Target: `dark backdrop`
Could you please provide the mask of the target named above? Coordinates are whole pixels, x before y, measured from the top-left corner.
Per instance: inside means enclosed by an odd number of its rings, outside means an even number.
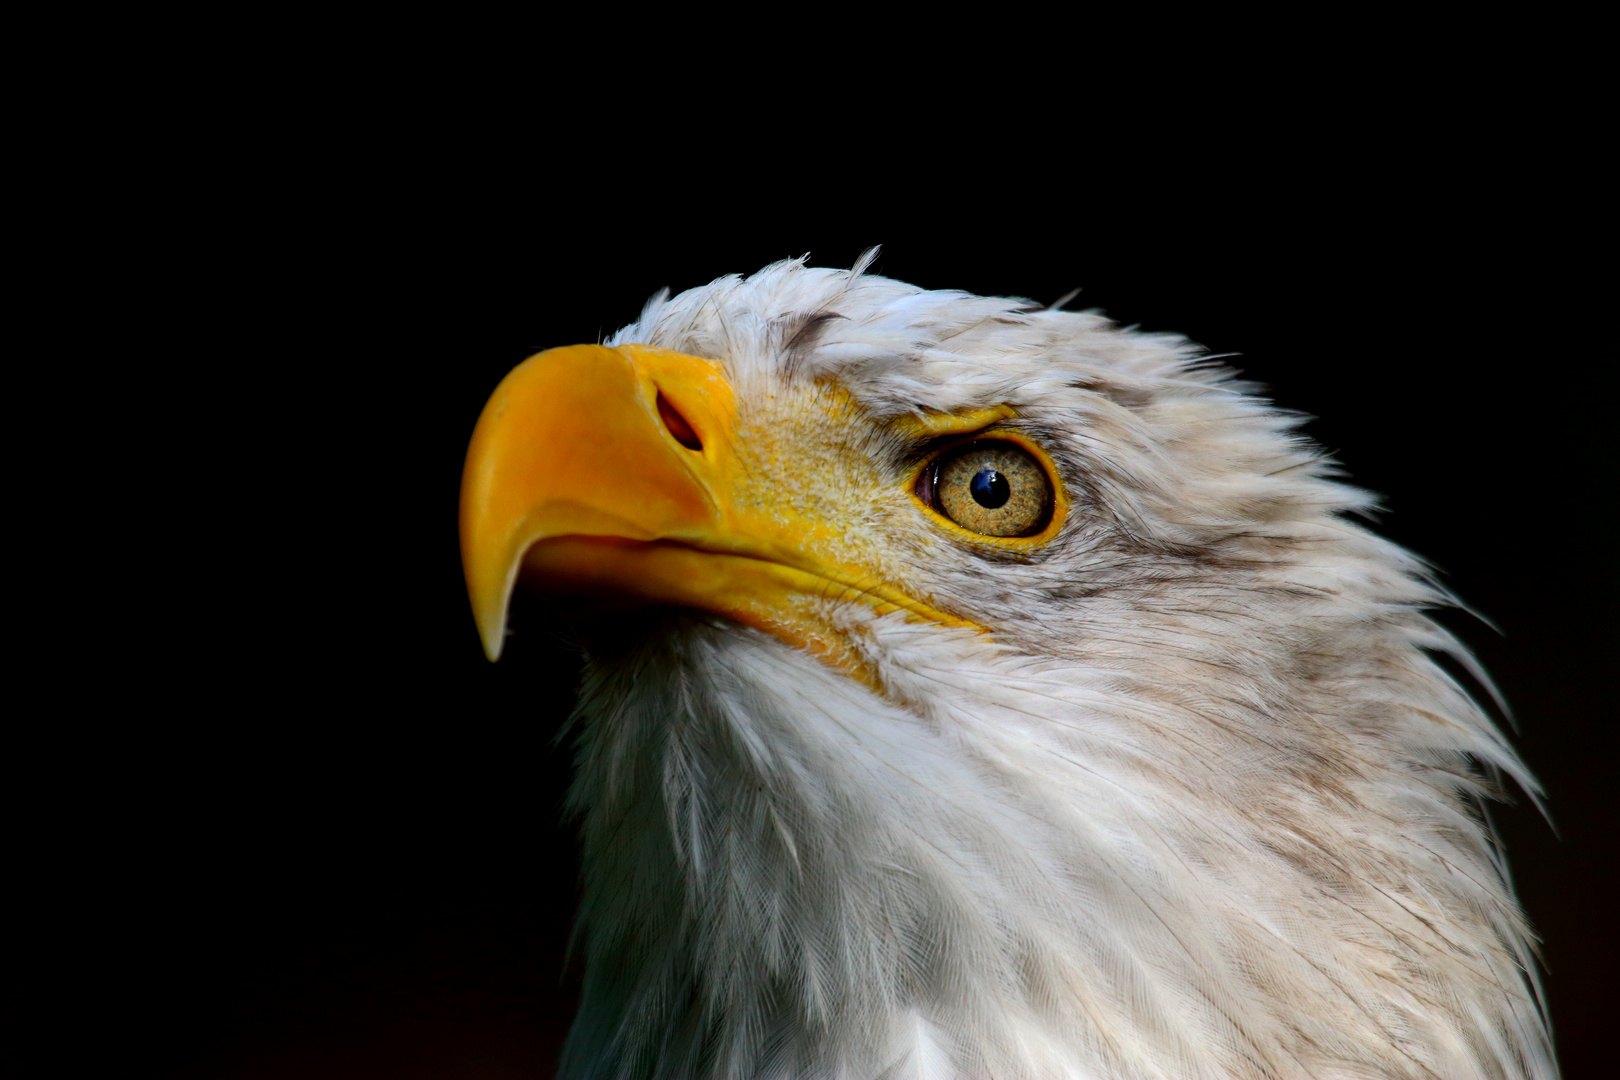
[[[1469,148],[1415,139],[1370,157],[1323,145],[1253,169],[1097,150],[1128,167],[1105,190],[1085,180],[1094,160],[1035,164],[1008,149],[993,179],[929,157],[883,167],[830,154],[690,165],[676,143],[626,154],[470,153],[453,135],[421,148],[395,131],[386,148],[320,146],[210,205],[220,233],[192,240],[187,297],[169,297],[164,319],[192,348],[149,368],[166,422],[129,455],[149,489],[144,545],[101,556],[148,559],[138,575],[98,577],[56,692],[70,707],[14,768],[43,792],[21,817],[13,883],[27,904],[14,1000],[30,1075],[545,1078],[571,1015],[574,984],[562,965],[577,868],[570,831],[557,820],[569,763],[555,736],[569,709],[578,662],[522,600],[505,660],[484,662],[462,588],[455,520],[462,453],[483,400],[506,370],[540,348],[595,339],[633,318],[648,295],[810,251],[814,265],[848,266],[868,244],[884,245],[874,271],[922,285],[1053,300],[1070,289],[1120,322],[1189,335],[1271,387],[1363,485],[1386,495],[1382,531],[1436,562],[1457,594],[1501,629],[1453,612],[1444,618],[1478,653],[1516,711],[1522,754],[1545,785],[1555,831],[1521,800],[1497,816],[1524,903],[1545,941],[1547,999],[1570,1076],[1599,1061],[1613,1004],[1612,680],[1617,642],[1613,313],[1582,263],[1592,204],[1477,167]],[[1021,185],[1019,168],[1044,174],[1039,188]]]

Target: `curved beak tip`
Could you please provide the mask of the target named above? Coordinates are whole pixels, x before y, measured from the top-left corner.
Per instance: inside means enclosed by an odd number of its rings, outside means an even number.
[[[517,567],[499,565],[510,560],[496,560],[495,564],[500,570],[499,576],[491,579],[488,552],[481,552],[475,545],[464,552],[464,566],[467,570],[467,590],[471,611],[483,651],[490,662],[497,662],[502,654],[506,637],[511,597],[515,583]]]
[[[487,659],[492,663],[498,661],[503,653],[507,630],[509,600],[504,599],[496,604],[486,603],[481,605],[475,602],[473,606],[473,614],[481,645]]]
[[[490,663],[498,662],[502,654],[504,643],[504,634],[492,635],[481,635],[482,643],[486,657]]]

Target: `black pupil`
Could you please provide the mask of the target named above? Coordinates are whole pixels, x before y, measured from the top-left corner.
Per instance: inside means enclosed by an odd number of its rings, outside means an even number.
[[[1004,505],[1010,497],[1010,484],[1004,476],[992,468],[986,467],[976,473],[971,482],[971,492],[974,499],[979,505],[988,509],[997,509]]]

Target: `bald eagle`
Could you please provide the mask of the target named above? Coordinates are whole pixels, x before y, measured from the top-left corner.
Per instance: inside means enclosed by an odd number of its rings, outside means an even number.
[[[589,622],[569,806],[582,831],[581,1004],[559,1067],[566,1077],[1027,1078],[1556,1077],[1527,928],[1481,809],[1504,773],[1534,795],[1536,784],[1487,714],[1433,657],[1448,654],[1486,682],[1461,644],[1424,613],[1451,601],[1420,560],[1346,517],[1371,506],[1281,412],[1183,338],[1123,330],[1098,315],[909,285],[867,273],[868,257],[846,272],[789,261],[651,302],[608,341],[541,352],[508,374],[482,411],[464,467],[461,538],[469,594],[488,657],[500,656],[511,594],[521,582],[578,609],[616,612]]]

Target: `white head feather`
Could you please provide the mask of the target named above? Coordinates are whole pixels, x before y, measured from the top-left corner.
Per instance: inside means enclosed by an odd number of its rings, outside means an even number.
[[[722,360],[738,392],[738,431],[792,442],[782,428],[803,419],[802,468],[784,480],[847,521],[850,542],[904,590],[992,629],[987,637],[828,600],[828,609],[877,675],[880,693],[770,636],[715,617],[668,611],[592,646],[578,709],[578,772],[570,803],[582,821],[584,892],[577,933],[586,971],[582,1007],[564,1055],[563,1075],[583,1077],[1556,1077],[1557,1069],[1535,990],[1529,935],[1478,807],[1499,770],[1533,793],[1535,784],[1484,712],[1430,655],[1438,651],[1471,666],[1469,654],[1423,612],[1449,601],[1416,558],[1346,518],[1373,500],[1331,479],[1331,464],[1277,411],[1182,339],[1124,331],[1099,318],[791,263],[655,301],[608,342],[656,345]],[[1012,427],[1047,449],[1076,505],[1055,541],[1030,556],[941,540],[897,489],[901,450],[884,425],[898,415],[1014,405]],[[839,385],[860,407],[853,421],[812,417],[825,386]]]

